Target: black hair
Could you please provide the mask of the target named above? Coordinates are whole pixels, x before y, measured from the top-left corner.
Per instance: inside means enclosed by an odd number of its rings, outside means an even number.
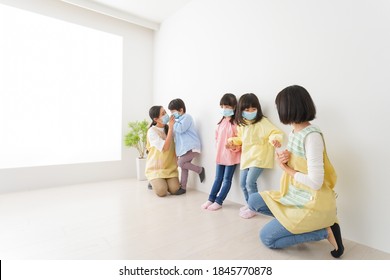
[[[163,106],[155,105],[157,106],[152,106],[149,110],[149,117],[151,118],[152,122],[149,127],[149,128],[157,124],[154,120],[154,118],[158,118],[160,117],[160,113],[161,109]],[[164,131],[167,135],[169,129],[169,125],[168,127],[167,123],[164,127]]]
[[[186,111],[186,109],[185,104],[183,100],[179,98],[175,99],[171,101],[170,102],[168,106],[168,109],[171,110],[175,110],[180,111],[178,110],[183,109],[183,113],[187,112]]]
[[[246,109],[252,107],[257,109],[257,114],[255,119],[251,121],[251,125],[252,124],[259,122],[264,117],[258,97],[253,93],[247,93],[243,95],[239,98],[236,115],[237,123],[240,125],[244,126],[248,124],[244,119],[242,116],[242,112]]]
[[[237,121],[235,121],[235,116],[237,104],[237,99],[235,95],[231,93],[227,93],[223,95],[220,101],[220,106],[225,105],[227,105],[233,107],[233,112],[235,113],[231,116],[230,120],[230,123],[233,124]],[[219,124],[220,124],[224,118],[223,116],[218,123]]]
[[[297,85],[292,85],[281,90],[276,97],[275,102],[279,116],[280,121],[284,124],[301,123],[315,119],[316,114],[316,110],[315,105],[310,95],[306,89],[301,86]]]

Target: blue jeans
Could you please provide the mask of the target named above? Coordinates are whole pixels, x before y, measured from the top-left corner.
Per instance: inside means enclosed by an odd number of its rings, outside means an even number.
[[[274,219],[269,222],[261,229],[260,234],[260,239],[264,245],[272,249],[289,247],[297,244],[302,243],[322,240],[327,238],[328,234],[326,229],[322,229],[310,232],[298,234],[294,234],[289,232],[277,219]],[[249,196],[248,205],[251,210],[260,213],[270,216],[274,216],[259,193],[254,193]]]
[[[226,166],[217,164],[216,167],[216,175],[215,180],[210,193],[209,198],[208,200],[212,202],[216,202],[220,205],[222,205],[231,187],[233,174],[237,165]]]
[[[241,170],[240,179],[240,185],[242,189],[244,196],[246,202],[248,202],[249,195],[253,193],[257,193],[258,191],[257,184],[257,180],[261,174],[263,170],[262,168],[252,167]]]

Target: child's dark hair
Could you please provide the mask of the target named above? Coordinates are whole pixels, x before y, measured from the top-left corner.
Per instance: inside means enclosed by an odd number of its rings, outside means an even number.
[[[297,85],[293,85],[283,89],[276,97],[275,102],[277,109],[280,121],[284,124],[301,123],[313,120],[316,115],[316,110],[315,105],[310,95],[306,89],[301,86]]]
[[[225,105],[231,106],[233,109],[234,114],[230,117],[230,123],[233,124],[235,123],[235,115],[237,104],[237,99],[235,95],[231,93],[227,93],[223,95],[220,101],[220,106]],[[223,116],[218,123],[219,124],[220,124],[224,118]]]
[[[183,109],[183,113],[187,112],[186,111],[186,108],[183,100],[179,98],[178,98],[176,99],[175,99],[171,101],[170,102],[168,106],[168,109],[171,110],[175,110],[180,111],[178,110]]]
[[[254,94],[252,93],[247,93],[243,95],[239,98],[236,114],[236,118],[238,125],[240,125],[244,126],[248,124],[244,119],[242,115],[242,112],[246,109],[252,107],[257,109],[257,114],[255,119],[251,121],[251,125],[252,124],[259,122],[264,117],[258,97]]]
[[[149,127],[149,128],[157,124],[154,120],[154,118],[158,118],[160,117],[160,113],[161,109],[163,106],[152,106],[149,110],[149,117],[151,118],[152,122]],[[164,127],[164,132],[167,134],[170,126],[166,125]]]

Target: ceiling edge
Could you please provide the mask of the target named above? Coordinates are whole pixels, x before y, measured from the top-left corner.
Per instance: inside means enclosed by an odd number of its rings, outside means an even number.
[[[161,24],[139,17],[134,15],[120,10],[116,9],[97,3],[89,1],[83,0],[60,0],[64,2],[99,13],[115,18],[141,26],[147,28],[154,30],[158,30]]]

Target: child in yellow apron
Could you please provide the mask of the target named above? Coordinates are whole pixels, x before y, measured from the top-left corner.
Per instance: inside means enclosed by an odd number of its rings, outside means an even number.
[[[257,96],[252,93],[246,93],[241,96],[238,102],[237,109],[236,118],[238,126],[237,129],[237,136],[228,139],[227,147],[235,149],[241,148],[240,171],[240,185],[245,199],[246,205],[240,208],[239,216],[246,219],[254,217],[257,213],[248,208],[248,203],[249,195],[258,192],[258,180],[264,169],[269,169],[273,168],[275,151],[274,146],[275,142],[280,143],[283,139],[283,132],[271,123],[263,114],[260,102]]]
[[[328,239],[334,249],[330,254],[337,259],[343,254],[344,248],[342,241],[340,229],[336,214],[336,197],[333,189],[335,185],[337,176],[333,167],[328,158],[322,133],[318,128],[309,123],[315,118],[316,111],[315,106],[308,92],[302,86],[290,86],[281,91],[276,98],[276,104],[280,120],[283,124],[292,124],[293,130],[289,136],[287,150],[279,153],[277,159],[284,172],[281,179],[280,191],[265,191],[251,195],[248,201],[249,208],[253,211],[276,217],[264,226],[260,233],[261,240],[268,248],[285,248],[300,243]]]

